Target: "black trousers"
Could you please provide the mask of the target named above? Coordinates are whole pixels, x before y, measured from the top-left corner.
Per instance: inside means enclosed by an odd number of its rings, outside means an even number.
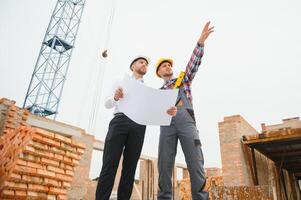
[[[103,164],[102,169],[100,174],[96,191],[96,200],[109,200],[113,187],[116,174],[121,156],[123,152],[122,172],[118,188],[118,200],[129,200],[131,197],[136,169],[143,145],[146,126],[138,124],[133,121],[123,114],[118,113],[111,121],[109,125],[109,129],[106,137],[103,155]]]

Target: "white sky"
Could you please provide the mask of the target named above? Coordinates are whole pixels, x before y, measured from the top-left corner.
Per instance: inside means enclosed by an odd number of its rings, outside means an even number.
[[[301,108],[301,95],[299,91],[301,84],[300,74],[301,60],[301,16],[300,12],[301,2],[297,0],[264,0],[243,1],[235,0],[222,1],[172,0],[154,0],[150,1],[136,0],[118,0],[110,43],[108,60],[106,66],[100,56],[106,38],[107,26],[112,2],[101,0],[86,0],[85,7],[62,98],[58,120],[88,129],[91,106],[95,94],[96,76],[100,68],[104,74],[103,82],[98,88],[101,92],[96,128],[92,133],[99,139],[103,140],[106,134],[108,123],[112,117],[112,110],[106,110],[103,105],[104,99],[113,81],[128,71],[128,65],[134,56],[142,54],[151,58],[152,62],[145,80],[148,85],[157,88],[163,83],[155,75],[154,64],[157,58],[168,56],[174,59],[176,75],[185,67],[203,26],[209,19],[215,27],[215,31],[207,41],[202,65],[193,83],[194,106],[205,158],[205,167],[221,166],[218,133],[218,122],[223,120],[224,116],[240,114],[258,130],[261,122],[269,124],[281,123],[281,119],[300,116]],[[30,79],[50,17],[57,0],[29,0],[25,1],[9,0],[0,0],[0,96],[15,100],[18,106],[22,106]],[[150,127],[147,132],[142,154],[157,156],[157,148],[159,133],[158,127]],[[98,176],[101,157],[98,153],[94,155],[91,177]],[[184,162],[184,158],[179,146],[177,161]]]

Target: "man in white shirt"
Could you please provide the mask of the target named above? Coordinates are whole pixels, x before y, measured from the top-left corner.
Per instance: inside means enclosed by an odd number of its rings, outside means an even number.
[[[118,107],[118,101],[125,96],[124,95],[122,88],[118,87],[112,96],[107,98],[105,102],[105,107],[110,109],[115,107],[114,116],[109,125],[109,129],[105,141],[105,145],[103,155],[103,166],[100,174],[96,191],[96,200],[109,200],[114,183],[115,178],[121,156],[123,154],[123,164],[117,195],[119,200],[129,200],[131,196],[136,168],[141,152],[144,140],[146,126],[138,124],[130,119],[123,113],[119,112]],[[141,56],[134,59],[130,65],[130,68],[133,73],[132,77],[138,81],[143,82],[143,77],[147,72],[149,60],[143,56]],[[171,107],[167,112],[170,116],[175,116],[177,111],[177,107]]]

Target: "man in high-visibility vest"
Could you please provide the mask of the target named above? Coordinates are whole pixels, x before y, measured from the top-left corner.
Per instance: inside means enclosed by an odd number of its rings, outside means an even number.
[[[204,167],[204,160],[200,141],[193,110],[192,101],[192,97],[190,87],[193,79],[200,65],[203,54],[204,46],[205,41],[212,32],[214,27],[209,27],[211,22],[207,22],[204,28],[191,57],[186,67],[186,71],[177,78],[173,78],[173,60],[168,58],[163,58],[159,59],[156,65],[156,75],[164,80],[164,84],[161,89],[170,89],[179,88],[176,106],[177,108],[177,114],[172,119],[170,126],[160,126],[160,135],[158,155],[159,187],[158,200],[168,199],[172,199],[172,171],[174,166],[178,140],[179,139],[183,150],[190,176],[192,196],[193,200],[208,200],[208,193],[203,190],[206,182]]]

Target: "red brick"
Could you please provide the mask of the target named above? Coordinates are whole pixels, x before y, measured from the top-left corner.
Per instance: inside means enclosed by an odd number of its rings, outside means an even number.
[[[72,159],[68,157],[64,156],[63,159],[64,162],[69,164],[73,164]]]
[[[18,183],[6,181],[4,183],[4,187],[8,189],[14,189],[23,190],[27,190],[27,184],[22,183]]]
[[[61,186],[61,182],[53,179],[45,178],[44,179],[44,183],[43,184],[51,186],[60,187]]]
[[[19,198],[17,199],[27,197],[27,192],[26,191],[16,190],[15,192],[15,196]]]
[[[65,168],[69,170],[74,171],[74,167],[73,167],[69,165],[65,165]]]
[[[72,185],[68,182],[63,181],[62,184],[63,187],[70,188],[71,186]]]
[[[54,154],[54,158],[59,160],[63,160],[63,156],[58,154]]]
[[[41,157],[34,155],[26,153],[23,153],[19,154],[19,156],[22,160],[35,162],[39,163],[41,161]]]
[[[60,169],[61,168],[69,170],[74,171],[74,167],[73,167],[70,165],[63,163],[61,163],[60,165]]]
[[[68,199],[66,195],[58,195],[57,198],[57,200],[67,200]]]
[[[71,177],[66,175],[60,174],[56,174],[56,179],[68,182],[70,182],[74,179]]]
[[[64,174],[66,172],[64,170],[56,167],[51,166],[47,166],[47,170],[50,171],[57,172],[55,173],[60,173]]]
[[[43,136],[35,132],[32,134],[32,136],[34,141],[42,141],[43,140]]]
[[[30,177],[32,176],[22,175],[22,181],[27,182],[31,182],[32,178]]]
[[[28,161],[27,164],[28,167],[36,168],[41,169],[45,169],[45,167],[43,165]]]
[[[36,184],[28,184],[28,190],[33,191],[48,192],[49,191],[49,187],[47,186],[40,185]]]
[[[37,128],[36,131],[36,133],[43,136],[43,137],[54,138],[54,136],[55,134],[51,132],[47,131],[43,129]]]
[[[60,142],[56,141],[52,139],[44,138],[43,142],[44,141],[47,142],[49,144],[54,146],[59,147],[61,146]]]
[[[35,153],[35,149],[34,148],[29,146],[25,146],[24,151],[27,152]]]
[[[73,177],[74,176],[74,172],[69,170],[67,170],[66,169],[65,174]]]
[[[40,143],[35,141],[31,141],[29,145],[35,148],[43,150],[49,150],[49,146],[45,144]]]
[[[38,197],[39,195],[39,193],[38,192],[28,191],[27,194],[28,197]]]
[[[77,152],[80,154],[84,154],[85,150],[81,148],[77,148]]]
[[[75,140],[72,140],[72,144],[77,147],[84,149],[86,148],[84,144]]]
[[[72,159],[72,163],[75,165],[79,165],[79,161],[74,159]]]
[[[53,187],[49,187],[49,193],[52,194],[63,194],[63,195],[67,194],[67,190],[65,189]]]
[[[5,124],[5,128],[9,128],[14,129],[16,128],[13,124],[7,123]]]
[[[62,162],[61,162],[59,167],[65,169],[74,171],[74,168],[70,165],[66,164]]]
[[[17,162],[17,164],[24,166],[27,166],[27,162],[20,159],[18,159]]]
[[[14,186],[14,182],[8,181],[4,181],[3,185],[5,188],[9,187],[13,187]]]
[[[48,193],[47,198],[47,200],[57,200],[56,195],[49,195]]]
[[[45,158],[42,157],[41,159],[41,163],[54,166],[58,166],[61,164],[57,161],[56,161]]]
[[[58,134],[54,134],[54,138],[60,141],[64,142],[68,144],[72,144],[72,140],[69,138]]]
[[[71,146],[72,145],[69,145],[65,143],[61,142],[61,149],[68,150],[66,151],[76,152],[76,148]]]
[[[60,155],[64,155],[67,153],[65,151],[60,149],[57,147],[49,147],[49,150],[53,152],[53,153],[62,154]]]
[[[80,160],[81,157],[78,155],[74,153],[67,151],[66,154],[66,156],[70,157],[74,159]]]
[[[37,169],[37,175],[39,175],[45,177],[55,177],[56,176],[54,172],[52,172],[45,170]]]
[[[16,120],[14,118],[7,118],[6,123],[12,123]]]
[[[35,176],[22,175],[22,179],[24,182],[31,183],[42,184],[44,180],[44,178]]]
[[[16,164],[15,171],[21,174],[28,174],[33,175],[37,173],[37,170],[34,168],[28,167],[17,165]]]
[[[54,158],[54,154],[51,152],[41,150],[37,149],[35,149],[35,154],[36,154],[43,157],[50,159]]]
[[[2,196],[7,198],[12,197],[16,196],[15,195],[15,192],[12,190],[4,189],[2,192]]]
[[[14,181],[18,181],[22,179],[21,175],[20,174],[12,173],[10,175],[10,179],[8,180]]]
[[[34,133],[33,136],[33,140],[36,141],[40,142],[44,144],[48,144],[47,145],[60,147],[60,145],[61,147],[60,142],[56,141],[53,139],[51,139],[47,137],[43,137],[40,135],[36,133]]]

